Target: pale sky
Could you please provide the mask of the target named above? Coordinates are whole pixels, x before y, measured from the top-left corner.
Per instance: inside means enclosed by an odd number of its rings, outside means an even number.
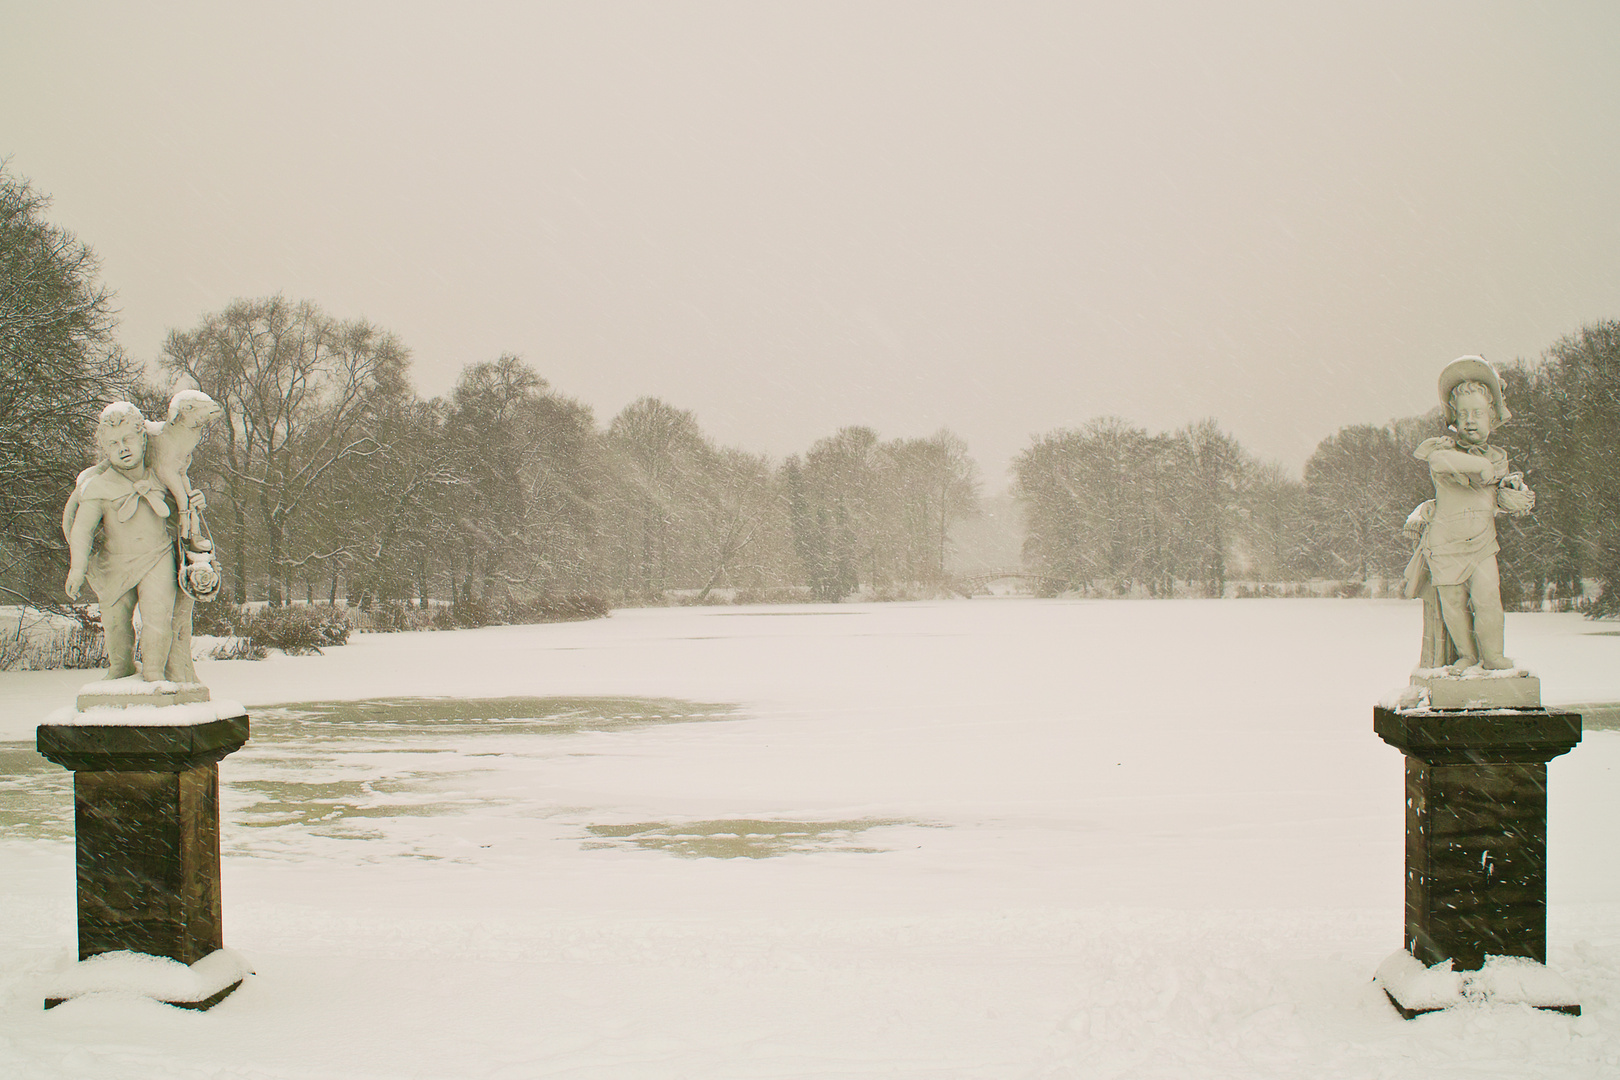
[[[1620,3],[1584,3],[523,3],[26,4],[0,5],[0,156],[56,200],[50,215],[95,248],[121,308],[121,341],[137,358],[155,359],[165,335],[238,298],[280,293],[394,330],[412,350],[419,391],[444,394],[464,365],[514,351],[605,421],[643,393],[691,410],[716,441],[782,457],[850,423],[896,438],[950,427],[967,439],[993,490],[1030,435],[1112,413],[1159,431],[1212,415],[1253,451],[1297,471],[1318,441],[1346,423],[1383,422],[1430,408],[1439,367],[1459,354],[1532,358],[1581,324],[1620,314]]]

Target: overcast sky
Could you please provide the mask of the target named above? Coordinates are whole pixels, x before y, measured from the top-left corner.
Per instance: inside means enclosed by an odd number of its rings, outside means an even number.
[[[169,328],[187,328],[234,298],[279,293],[393,329],[413,351],[419,390],[446,393],[464,365],[514,351],[605,421],[644,393],[691,410],[716,440],[782,457],[847,424],[869,424],[887,438],[950,428],[967,438],[993,489],[1032,434],[1114,413],[1156,431],[1212,415],[1253,451],[1297,471],[1318,441],[1345,423],[1383,422],[1430,408],[1439,367],[1461,353],[1527,360],[1582,324],[1620,314],[1620,3],[854,3],[250,4],[9,3],[0,8],[0,157],[55,199],[50,215],[95,248],[122,310],[121,341],[138,358],[154,359]]]

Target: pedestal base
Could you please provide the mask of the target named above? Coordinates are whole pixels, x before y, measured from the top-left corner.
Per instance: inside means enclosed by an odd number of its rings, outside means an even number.
[[[1576,1016],[1582,1013],[1573,988],[1565,980],[1540,963],[1521,957],[1489,956],[1481,968],[1474,971],[1456,971],[1449,960],[1427,967],[1404,950],[1394,953],[1380,965],[1374,979],[1404,1019],[1461,1005],[1520,1004]]]
[[[231,950],[218,949],[188,966],[168,958],[128,951],[108,952],[81,961],[52,979],[47,985],[44,1008],[48,1010],[75,998],[98,993],[133,993],[179,1008],[201,1011],[209,1010],[236,990],[251,971],[243,957]]]
[[[93,708],[85,711],[63,710],[37,729],[36,747],[44,757],[74,771],[79,959],[84,962],[104,954],[139,955],[187,966],[202,962],[223,948],[220,884],[218,761],[241,746],[249,736],[249,720],[241,706],[233,702],[196,702],[165,707]],[[200,996],[199,1001],[220,991],[223,985]]]
[[[1392,710],[1380,707],[1374,713],[1376,734],[1406,754],[1405,814],[1406,820],[1405,949],[1380,968],[1379,981],[1404,1017],[1478,998],[1488,990],[1499,1000],[1514,1000],[1508,990],[1515,985],[1554,986],[1540,975],[1546,956],[1547,762],[1571,750],[1582,738],[1581,716],[1570,712],[1520,709],[1438,711],[1429,709]],[[1528,1004],[1568,1011],[1574,998],[1549,991]]]
[[[147,682],[138,674],[114,680],[102,680],[81,686],[75,707],[81,712],[96,708],[125,708],[133,706],[149,706],[160,707],[208,701],[211,695],[209,689],[201,683],[181,683],[166,681]]]
[[[1461,676],[1429,670],[1412,674],[1411,685],[1428,690],[1428,708],[1439,710],[1533,709],[1541,707],[1541,690],[1539,677],[1521,672],[1515,674],[1483,673]]]

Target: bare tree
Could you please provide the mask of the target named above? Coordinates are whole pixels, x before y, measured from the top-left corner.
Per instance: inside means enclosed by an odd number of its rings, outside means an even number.
[[[1178,547],[1178,561],[1187,580],[1201,582],[1206,596],[1222,596],[1226,582],[1228,552],[1239,517],[1240,486],[1250,467],[1251,458],[1234,438],[1222,431],[1214,419],[1205,419],[1176,432],[1171,448],[1178,481],[1173,501],[1175,526],[1172,535]]]
[[[1289,476],[1276,462],[1252,463],[1243,485],[1238,533],[1248,572],[1262,582],[1292,581],[1306,575],[1308,538],[1306,529],[1305,490],[1302,482]]]
[[[1393,427],[1352,424],[1323,440],[1305,466],[1305,484],[1314,542],[1321,570],[1356,581],[1366,581],[1370,576],[1398,574],[1410,555],[1409,544],[1400,531],[1409,512],[1432,494],[1426,469],[1415,461]]]
[[[925,439],[897,439],[883,445],[880,451],[892,469],[891,489],[896,497],[891,505],[898,517],[896,530],[905,576],[909,582],[939,585],[945,581],[950,529],[955,522],[979,513],[977,465],[968,454],[966,442],[946,428]]]
[[[714,575],[698,568],[711,562],[703,549],[714,524],[705,517],[705,505],[718,460],[717,451],[704,435],[691,412],[645,396],[625,407],[610,423],[606,438],[617,476],[615,513],[622,525],[613,531],[618,581],[629,592],[654,598],[670,587],[699,586]]]
[[[444,541],[452,552],[452,600],[469,612],[517,592],[530,596],[594,591],[596,585],[599,448],[590,409],[550,390],[538,373],[515,355],[505,354],[495,361],[467,366],[454,390],[444,432],[455,450],[456,486],[446,492],[455,516],[451,534]]]
[[[290,303],[280,296],[235,302],[187,332],[170,332],[160,363],[173,376],[190,380],[224,406],[225,418],[201,458],[218,472],[239,528],[251,508],[264,531],[267,596],[273,605],[284,603],[289,569],[303,559],[336,557],[339,551],[289,551],[289,530],[341,463],[382,449],[373,431],[378,401],[404,388],[409,354],[395,336],[362,320],[337,321],[309,302]],[[245,549],[238,540],[235,572],[238,599],[246,599]]]
[[[9,595],[27,601],[48,602],[60,593],[61,577],[54,572],[61,548],[59,512],[78,470],[90,463],[90,437],[97,414],[105,401],[129,394],[135,369],[112,339],[115,323],[110,292],[96,280],[98,265],[92,250],[67,231],[44,220],[51,200],[11,173],[0,159],[0,579]]]
[[[746,570],[748,582],[759,587],[779,577],[779,565],[787,526],[786,503],[777,487],[770,464],[764,456],[724,447],[712,457],[703,497],[704,515],[708,525],[703,546],[710,570],[697,599],[702,603],[722,581],[743,579]]]

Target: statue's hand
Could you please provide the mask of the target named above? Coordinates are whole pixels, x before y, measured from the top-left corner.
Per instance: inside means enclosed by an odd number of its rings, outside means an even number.
[[[188,494],[188,505],[187,509],[190,511],[199,511],[206,508],[206,500],[205,493],[200,490],[193,489]]]
[[[85,582],[85,574],[81,572],[70,572],[65,584],[65,592],[70,599],[77,600]]]

